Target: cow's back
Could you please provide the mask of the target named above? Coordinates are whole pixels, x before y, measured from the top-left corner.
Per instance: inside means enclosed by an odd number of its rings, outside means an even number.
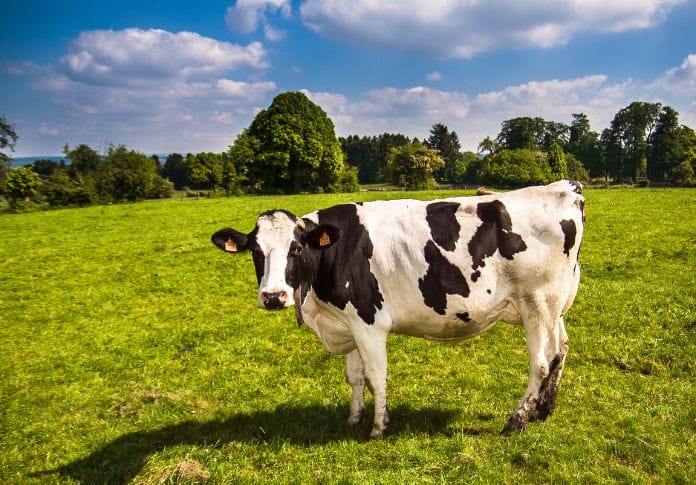
[[[352,296],[363,314],[373,318],[365,323],[389,326],[392,331],[435,339],[467,338],[483,332],[499,320],[519,322],[519,300],[538,292],[565,302],[576,294],[578,277],[577,256],[582,233],[582,206],[584,201],[577,186],[564,180],[551,185],[476,197],[451,198],[433,201],[399,200],[358,204],[343,212],[355,213],[354,220],[342,230],[361,232],[348,237],[352,243],[335,249],[346,253],[341,260],[361,273],[337,290],[342,293],[359,292]],[[365,245],[366,238],[370,253],[354,245],[356,240]]]

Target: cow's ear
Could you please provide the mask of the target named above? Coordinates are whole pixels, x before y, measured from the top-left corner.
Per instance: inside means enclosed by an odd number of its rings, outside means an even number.
[[[315,227],[306,234],[306,241],[309,246],[318,249],[324,249],[333,245],[341,236],[341,231],[333,225],[322,224]]]
[[[248,239],[247,235],[230,228],[226,228],[216,232],[211,238],[211,240],[217,247],[226,252],[231,253],[244,252],[247,248],[247,243]]]

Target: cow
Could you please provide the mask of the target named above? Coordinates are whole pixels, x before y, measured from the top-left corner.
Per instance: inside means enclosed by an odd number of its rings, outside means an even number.
[[[364,412],[364,388],[366,384],[374,397],[374,423],[369,437],[378,438],[386,432],[389,420],[386,395],[387,375],[387,337],[390,332],[442,341],[472,338],[492,328],[499,321],[523,325],[530,365],[527,389],[502,432],[522,431],[530,422],[545,420],[553,411],[569,344],[563,318],[576,297],[580,275],[578,259],[584,224],[584,200],[580,183],[564,180],[545,185],[479,196],[423,201],[405,199],[336,205],[300,217],[281,209],[262,213],[249,234],[228,228],[215,232],[211,242],[227,253],[251,252],[258,282],[257,304],[261,309],[278,310],[294,306],[297,320],[313,331],[330,354],[345,355],[345,377],[352,390],[348,425],[360,423]]]

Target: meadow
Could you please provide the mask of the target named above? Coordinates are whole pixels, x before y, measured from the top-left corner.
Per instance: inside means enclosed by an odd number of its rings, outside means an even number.
[[[208,240],[215,230],[228,226],[250,231],[259,212],[280,207],[301,214],[340,202],[403,197],[438,198],[463,192],[399,192],[161,201],[0,216],[0,482],[5,483],[418,483],[480,482],[485,483],[694,483],[696,464],[696,189],[586,189],[587,228],[580,256],[583,273],[579,295],[566,320],[571,345],[554,415],[518,434],[504,436],[499,433],[526,388],[528,363],[522,328],[503,324],[476,339],[446,344],[399,336],[389,337],[391,434],[380,441],[366,439],[371,425],[370,396],[366,421],[354,428],[346,427],[350,391],[343,378],[343,359],[328,354],[308,330],[297,325],[292,311],[266,312],[255,308],[256,283],[250,256],[232,257],[216,249]]]

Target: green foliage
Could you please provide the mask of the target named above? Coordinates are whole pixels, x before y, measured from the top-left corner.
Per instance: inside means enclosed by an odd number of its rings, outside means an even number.
[[[11,169],[5,175],[4,186],[4,190],[9,200],[10,208],[16,208],[22,202],[28,202],[32,199],[38,196],[41,185],[41,181],[39,175],[33,171],[29,166],[16,169]]]
[[[184,157],[178,153],[170,153],[167,157],[161,171],[161,176],[171,181],[173,183],[175,190],[182,190],[189,184],[186,167],[184,163]]]
[[[455,131],[450,132],[447,126],[441,123],[437,123],[431,128],[430,135],[426,143],[426,146],[437,151],[444,161],[444,165],[434,173],[436,180],[446,183],[455,183],[466,171],[466,167],[463,168],[464,160],[460,152],[461,146],[457,135]]]
[[[207,189],[212,190],[216,194],[222,186],[224,173],[221,153],[204,152],[195,154],[188,154],[183,163],[186,169],[187,178],[192,188],[201,189]]]
[[[0,151],[0,172],[10,168],[11,158],[8,154],[4,153],[4,149],[8,148],[13,152],[18,137],[13,126],[9,124],[4,116],[0,116]]]
[[[99,198],[90,179],[86,179],[82,176],[70,177],[68,169],[62,168],[53,171],[48,177],[43,180],[41,191],[46,201],[52,206],[56,207],[87,206],[97,202]]]
[[[340,145],[335,135],[333,123],[322,109],[300,92],[286,92],[275,97],[271,105],[257,114],[248,129],[248,133],[239,141],[244,143],[241,154],[250,149],[257,148],[246,166],[246,174],[252,191],[264,193],[293,193],[327,191],[335,187],[345,170]],[[257,141],[250,141],[249,137]]]
[[[64,147],[63,152],[67,158],[71,161],[70,166],[71,173],[75,174],[86,175],[94,174],[100,169],[102,162],[102,158],[97,152],[87,145],[81,144],[71,150],[67,143]]]
[[[384,133],[378,136],[365,136],[361,137],[354,135],[339,139],[345,158],[346,164],[357,168],[359,182],[366,184],[381,183],[385,181],[385,176],[388,153],[392,148],[405,145],[411,143],[410,139],[404,135],[399,134]]]
[[[124,146],[110,146],[107,155],[100,164],[96,174],[96,188],[100,197],[108,201],[116,202],[123,201],[134,201],[149,198],[159,198],[163,195],[164,185],[158,181],[159,177],[154,160],[137,151],[129,150]]]
[[[672,181],[678,185],[683,186],[692,186],[696,185],[696,174],[693,165],[691,161],[683,161],[673,170],[672,177]]]
[[[569,175],[568,163],[567,163],[565,155],[561,146],[557,143],[553,143],[550,147],[548,153],[548,162],[552,176],[556,179],[567,179]]]
[[[545,153],[526,149],[517,149],[515,150],[502,150],[484,158],[477,174],[478,180],[482,183],[495,186],[508,187],[517,187],[549,183],[554,178]]]
[[[436,183],[433,175],[436,171],[444,166],[444,162],[436,150],[428,148],[418,142],[414,142],[407,145],[400,146],[391,149],[388,157],[386,170],[392,183],[408,190],[423,190],[435,187]]]
[[[586,190],[586,230],[581,253],[582,276],[578,298],[565,318],[571,345],[554,415],[519,434],[501,437],[499,431],[526,388],[528,363],[522,328],[503,324],[470,341],[440,343],[393,335],[389,338],[391,434],[381,441],[367,441],[372,415],[353,429],[345,425],[351,393],[343,378],[343,359],[328,354],[308,328],[296,325],[293,311],[267,312],[255,308],[257,284],[250,256],[230,257],[210,245],[209,235],[225,225],[251,231],[258,213],[277,206],[302,214],[337,203],[401,197],[429,199],[466,194],[460,191],[398,192],[156,201],[0,217],[0,303],[2,351],[0,355],[0,483],[176,483],[181,464],[195,462],[209,475],[208,483],[690,483],[696,475],[694,420],[696,348],[693,344],[696,306],[693,283],[696,195],[693,189]]]

